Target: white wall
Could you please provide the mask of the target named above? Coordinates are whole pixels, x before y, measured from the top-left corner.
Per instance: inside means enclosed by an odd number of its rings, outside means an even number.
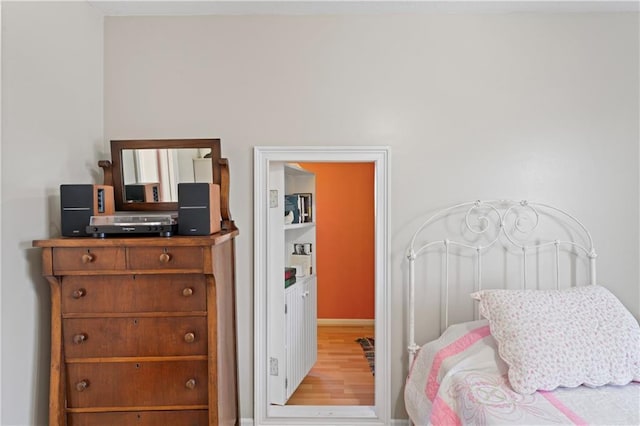
[[[401,390],[404,377],[404,249],[421,216],[453,202],[479,198],[530,198],[560,205],[579,216],[593,231],[599,253],[599,276],[638,318],[640,314],[638,258],[639,23],[637,14],[451,15],[396,16],[108,18],[104,28],[101,15],[83,2],[63,3],[2,2],[2,269],[1,273],[2,381],[2,425],[39,425],[47,422],[49,301],[47,283],[40,277],[39,252],[30,248],[32,240],[59,235],[59,183],[101,182],[102,176],[96,161],[109,158],[107,140],[118,138],[220,137],[232,169],[231,209],[241,232],[238,242],[238,316],[241,417],[250,419],[253,409],[252,147],[256,145],[389,145],[392,150],[392,319],[392,418],[404,417]],[[104,133],[102,127],[104,58]]]
[[[41,277],[40,250],[31,248],[32,240],[60,236],[59,185],[63,183],[86,183],[101,182],[102,175],[96,163],[104,154],[102,117],[103,113],[103,15],[83,2],[56,3],[14,2],[2,1],[2,165],[1,169],[2,267],[1,273],[2,397],[1,425],[48,425],[49,347],[50,316],[48,283]]]
[[[599,276],[637,317],[640,313],[638,255],[639,26],[637,14],[542,14],[432,15],[404,16],[158,17],[107,17],[105,24],[105,138],[221,137],[223,153],[231,162],[231,210],[241,233],[237,243],[239,363],[242,418],[252,417],[253,318],[252,147],[258,145],[389,145],[392,150],[392,332],[392,418],[405,417],[402,401],[405,355],[403,254],[409,237],[424,214],[451,203],[477,199],[512,198],[542,201],[562,206],[579,217],[592,229],[599,253]]]

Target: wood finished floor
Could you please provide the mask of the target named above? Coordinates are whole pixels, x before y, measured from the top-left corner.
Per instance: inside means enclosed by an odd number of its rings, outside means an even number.
[[[286,405],[365,405],[370,406],[375,405],[374,396],[374,378],[360,345],[355,340],[360,337],[374,337],[374,326],[318,326],[318,357],[317,362],[288,401]]]

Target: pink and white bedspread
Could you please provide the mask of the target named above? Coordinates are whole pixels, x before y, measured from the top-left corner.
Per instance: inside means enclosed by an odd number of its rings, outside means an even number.
[[[417,425],[546,425],[550,424],[603,425],[640,425],[640,383],[633,382],[625,386],[604,386],[596,388],[581,386],[574,388],[559,388],[551,392],[539,391],[529,395],[518,394],[511,389],[507,376],[507,366],[499,357],[496,342],[490,334],[488,322],[484,319],[450,326],[439,339],[423,345],[414,361],[405,386],[405,405],[412,422]]]

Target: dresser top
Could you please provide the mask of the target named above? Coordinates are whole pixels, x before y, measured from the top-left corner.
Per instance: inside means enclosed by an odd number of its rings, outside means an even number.
[[[141,237],[137,236],[129,237],[107,237],[103,238],[85,237],[64,237],[42,240],[34,240],[31,246],[44,248],[49,247],[123,247],[134,246],[136,247],[147,246],[151,247],[156,246],[170,247],[175,246],[209,246],[221,244],[229,240],[234,238],[240,233],[235,227],[234,229],[227,231],[223,231],[207,236],[180,236],[162,237],[158,236],[148,237]]]

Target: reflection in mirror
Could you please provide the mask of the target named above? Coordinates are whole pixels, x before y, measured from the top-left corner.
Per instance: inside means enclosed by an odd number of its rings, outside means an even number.
[[[170,149],[122,149],[122,171],[124,183],[124,195],[126,203],[153,202],[178,202],[177,187],[178,183],[200,182],[213,182],[211,155],[211,148],[174,148]]]

